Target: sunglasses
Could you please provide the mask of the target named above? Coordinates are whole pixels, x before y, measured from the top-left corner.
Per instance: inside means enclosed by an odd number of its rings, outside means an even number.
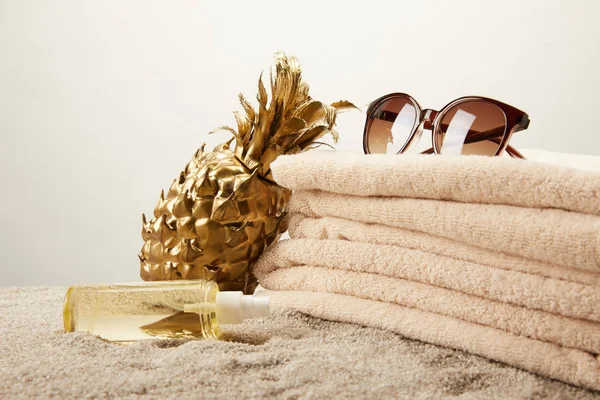
[[[508,144],[513,133],[526,129],[529,124],[528,114],[509,105],[489,98],[474,96],[464,97],[454,100],[439,111],[428,109],[422,109],[414,98],[405,93],[393,93],[381,97],[371,103],[368,107],[363,139],[363,146],[365,154],[401,154],[406,152],[419,141],[424,130],[432,130],[432,147],[421,154],[476,155],[498,156],[506,152],[512,157],[525,159],[524,156]]]

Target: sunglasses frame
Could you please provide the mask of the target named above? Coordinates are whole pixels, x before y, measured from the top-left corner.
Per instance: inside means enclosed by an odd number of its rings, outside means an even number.
[[[490,140],[499,145],[494,157],[505,151],[512,157],[525,159],[524,156],[508,144],[512,136],[516,132],[527,129],[530,121],[526,113],[510,105],[490,98],[479,96],[465,96],[452,101],[439,110],[423,109],[413,97],[405,93],[397,92],[382,96],[369,104],[363,134],[363,149],[365,154],[371,154],[368,143],[370,127],[374,119],[372,113],[388,100],[396,98],[405,98],[411,101],[417,111],[417,119],[410,135],[397,154],[401,154],[409,150],[412,145],[418,142],[424,129],[432,129],[432,147],[421,154],[441,154],[442,138],[440,122],[445,114],[454,107],[464,102],[479,101],[493,104],[499,107],[505,118],[504,133],[474,141]]]

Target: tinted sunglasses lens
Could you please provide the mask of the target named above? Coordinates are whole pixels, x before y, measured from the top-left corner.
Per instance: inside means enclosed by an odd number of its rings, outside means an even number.
[[[404,147],[415,127],[417,122],[417,109],[409,97],[394,97],[385,101],[375,108],[371,114],[368,121],[367,140],[368,149],[370,153],[379,153],[396,154]]]
[[[485,155],[494,156],[499,148],[500,142],[506,131],[506,118],[504,112],[495,104],[479,100],[473,100],[457,104],[444,113],[440,121],[438,134],[436,138],[441,154],[456,155]]]

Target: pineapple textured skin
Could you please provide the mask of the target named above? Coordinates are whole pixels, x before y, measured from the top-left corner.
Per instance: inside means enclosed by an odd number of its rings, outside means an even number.
[[[252,273],[252,267],[267,246],[277,240],[280,234],[287,230],[285,209],[291,192],[272,181],[271,163],[283,154],[295,154],[325,145],[319,139],[330,133],[335,143],[339,137],[334,128],[338,112],[357,107],[345,100],[329,104],[313,100],[309,95],[309,87],[302,79],[301,69],[297,59],[280,53],[275,57],[275,71],[270,73],[270,99],[261,75],[258,80],[257,109],[240,93],[239,98],[243,111],[234,113],[238,129],[226,125],[216,129],[230,132],[234,138],[207,154],[200,148],[185,169],[173,183],[166,196],[162,193],[150,222],[143,217],[142,237],[144,244],[140,253],[141,277],[145,280],[202,279],[217,281],[222,290],[241,290],[248,294],[253,292],[258,283]],[[235,140],[233,148],[228,147]]]
[[[203,279],[216,281],[222,290],[240,290],[251,294],[258,283],[251,273],[251,268],[266,247],[278,239],[287,228],[284,221],[286,205],[290,195],[290,191],[260,176],[257,169],[248,169],[225,144],[216,148],[213,152],[205,153],[200,149],[172,185],[166,195],[162,194],[154,210],[154,218],[149,221],[143,218],[142,238],[145,242],[139,255],[141,263],[141,276],[145,281],[188,279]]]

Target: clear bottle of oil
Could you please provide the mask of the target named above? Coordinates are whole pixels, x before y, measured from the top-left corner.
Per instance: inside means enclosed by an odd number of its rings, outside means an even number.
[[[220,334],[220,324],[235,324],[251,318],[270,316],[268,297],[245,295],[241,292],[220,292],[216,283],[211,281],[197,280],[199,281],[170,281],[98,285],[78,285],[70,287],[65,296],[63,316],[65,331],[70,332],[78,331],[91,333],[111,342],[128,343],[151,338],[218,338]]]

